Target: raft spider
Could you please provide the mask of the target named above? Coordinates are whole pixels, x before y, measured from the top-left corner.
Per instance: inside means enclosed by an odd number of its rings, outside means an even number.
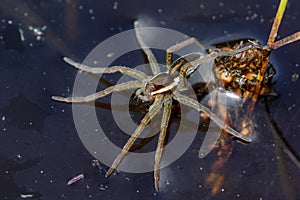
[[[165,72],[161,72],[156,59],[152,51],[150,50],[142,39],[138,22],[134,22],[134,28],[137,40],[141,48],[146,55],[150,65],[153,75],[150,77],[138,70],[122,66],[114,66],[107,68],[94,68],[75,62],[68,58],[64,57],[64,61],[76,68],[83,71],[96,74],[121,72],[132,77],[137,80],[122,83],[109,87],[103,90],[84,97],[71,97],[67,98],[55,96],[51,98],[57,101],[72,103],[90,102],[114,92],[133,89],[136,89],[136,96],[142,100],[152,102],[151,106],[132,135],[124,146],[121,152],[114,161],[112,165],[105,175],[109,176],[119,164],[127,153],[133,144],[140,135],[145,127],[158,112],[163,108],[163,112],[160,132],[155,156],[154,173],[154,186],[157,191],[159,188],[159,168],[163,150],[164,142],[171,113],[173,100],[175,100],[182,104],[205,114],[221,128],[233,136],[246,142],[251,142],[251,139],[228,126],[218,117],[206,107],[202,105],[197,101],[181,93],[186,84],[186,80],[194,71],[198,69],[199,65],[208,61],[213,60],[217,57],[234,55],[247,50],[253,48],[253,44],[229,51],[216,49],[205,55],[201,55],[198,53],[191,53],[180,58],[173,62],[173,52],[194,43],[202,47],[205,46],[194,38],[190,38],[182,42],[170,47],[166,51],[166,63],[168,70]]]

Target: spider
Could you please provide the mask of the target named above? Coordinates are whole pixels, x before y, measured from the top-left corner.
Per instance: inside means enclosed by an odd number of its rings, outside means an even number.
[[[195,53],[189,54],[180,58],[173,62],[173,53],[178,50],[194,43],[202,47],[204,45],[194,38],[190,38],[167,49],[166,54],[166,65],[168,69],[166,72],[161,72],[153,52],[147,46],[143,40],[140,32],[139,23],[135,20],[134,27],[137,40],[144,53],[145,53],[149,62],[153,75],[149,77],[143,72],[128,67],[120,66],[114,66],[107,68],[94,68],[76,62],[66,57],[63,58],[65,62],[80,70],[95,74],[120,72],[132,77],[137,80],[122,83],[109,87],[103,90],[84,97],[66,97],[52,96],[53,100],[70,103],[92,102],[111,93],[125,90],[136,89],[135,95],[143,101],[147,101],[152,103],[147,112],[136,129],[123,148],[121,153],[119,154],[106,174],[107,178],[112,173],[122,160],[141,133],[146,126],[157,113],[163,108],[163,112],[161,126],[155,157],[154,172],[155,189],[159,190],[159,168],[168,125],[172,111],[172,103],[175,100],[182,104],[205,114],[221,128],[233,136],[245,142],[252,142],[250,138],[238,132],[225,124],[219,117],[197,101],[185,95],[180,92],[185,89],[186,80],[202,63],[213,60],[217,57],[235,55],[249,49],[253,48],[253,45],[244,46],[231,51],[216,49],[206,55],[202,55]]]
[[[119,66],[114,66],[107,68],[95,68],[78,63],[68,58],[64,57],[64,61],[76,68],[83,71],[96,74],[107,73],[112,73],[119,72],[132,77],[137,80],[122,83],[109,87],[101,91],[82,97],[63,97],[53,96],[52,99],[63,102],[72,103],[90,102],[114,92],[136,89],[135,95],[140,99],[152,103],[139,125],[124,146],[121,152],[114,161],[112,165],[106,173],[106,177],[110,176],[120,163],[147,125],[162,108],[163,112],[160,132],[156,149],[154,168],[154,184],[155,190],[159,190],[159,175],[160,163],[162,156],[164,143],[171,114],[173,101],[177,101],[181,104],[196,110],[205,114],[222,129],[234,137],[245,142],[252,142],[251,138],[238,132],[229,126],[208,108],[197,101],[181,93],[186,87],[186,80],[199,68],[201,64],[216,59],[220,61],[232,62],[236,60],[241,61],[248,62],[248,58],[252,56],[255,50],[263,59],[268,57],[271,51],[284,45],[300,39],[300,31],[279,41],[270,43],[264,47],[254,42],[250,42],[242,44],[230,50],[214,48],[209,49],[203,44],[194,38],[190,38],[170,47],[166,51],[166,63],[167,71],[161,72],[156,59],[153,53],[145,43],[140,32],[139,23],[135,20],[134,27],[136,38],[141,48],[147,57],[153,74],[152,76],[148,76],[143,72],[129,67]],[[192,53],[181,57],[173,62],[173,53],[192,44],[196,44],[207,50],[207,54]],[[262,82],[258,80],[256,82]]]

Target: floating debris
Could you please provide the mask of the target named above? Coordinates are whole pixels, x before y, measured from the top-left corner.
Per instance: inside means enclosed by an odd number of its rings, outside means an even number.
[[[113,10],[117,10],[118,8],[118,2],[114,2],[113,6]]]
[[[112,53],[108,53],[107,56],[109,58],[113,57],[114,56],[114,52],[110,52]]]
[[[47,28],[47,26],[43,26],[37,27],[29,26],[28,29],[32,31],[37,41],[45,40],[44,39],[45,31]]]
[[[21,41],[25,41],[24,31],[23,30],[19,28],[20,36]]]
[[[89,9],[89,14],[93,14],[94,12],[94,10],[93,9]]]
[[[68,181],[67,184],[68,185],[70,185],[84,178],[84,174],[78,174],[80,175],[76,176]]]
[[[105,172],[103,168],[100,164],[100,161],[96,159],[95,159],[91,161],[92,166],[98,169],[98,170],[101,174],[102,172],[106,173],[106,170]]]
[[[20,194],[20,197],[23,198],[31,198],[35,196],[32,194]]]
[[[292,82],[296,82],[299,78],[299,74],[295,73],[293,74],[292,75]]]
[[[104,191],[109,188],[107,187],[109,186],[102,184],[99,186],[99,190]]]
[[[95,159],[91,161],[93,167],[99,167],[100,165],[99,161],[96,159]]]

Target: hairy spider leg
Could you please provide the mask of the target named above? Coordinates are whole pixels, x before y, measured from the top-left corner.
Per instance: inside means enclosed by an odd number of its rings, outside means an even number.
[[[121,152],[114,161],[112,165],[106,174],[106,177],[110,176],[111,174],[114,170],[117,167],[124,157],[126,155],[133,144],[142,132],[146,126],[151,120],[160,110],[162,108],[162,104],[164,99],[164,95],[160,95],[157,95],[155,99],[153,104],[150,106],[149,111],[143,118],[133,134],[132,135],[128,140],[124,146]]]
[[[183,104],[205,114],[210,118],[222,129],[223,129],[235,137],[242,140],[246,142],[252,142],[251,138],[248,137],[236,131],[229,126],[225,124],[223,120],[222,120],[218,117],[206,107],[202,105],[197,101],[186,96],[182,95],[178,93],[175,93],[175,97],[174,97],[178,102]]]
[[[190,38],[181,42],[170,47],[166,50],[166,65],[169,71],[171,71],[168,73],[172,76],[173,76],[177,73],[178,69],[180,69],[182,65],[181,63],[176,64],[171,70],[171,67],[173,63],[173,56],[174,52],[175,52],[190,45],[195,44],[202,48],[202,49],[207,50],[206,44],[202,43],[195,38]],[[179,79],[179,88],[184,89],[186,84],[186,79],[184,75],[180,74]]]
[[[234,55],[236,54],[247,50],[253,48],[254,44],[252,44],[247,46],[233,50],[227,51],[229,50],[222,50],[216,49],[209,53],[202,56],[198,59],[190,61],[182,65],[179,63],[172,68],[170,74],[172,76],[177,73],[178,69],[180,74],[179,78],[180,88],[184,89],[186,84],[186,77],[187,77],[193,73],[194,71],[198,69],[201,64],[211,61],[218,57],[223,56],[227,56]],[[166,61],[167,65],[173,62],[173,53],[178,50],[194,43],[198,45],[202,48],[207,50],[208,51],[207,47],[205,45],[194,38],[190,38],[178,44],[174,45],[167,49],[166,57]]]
[[[142,38],[140,31],[140,27],[138,21],[135,21],[134,24],[134,28],[137,40],[144,53],[145,53],[149,62],[153,75],[156,75],[160,73],[161,72],[156,59],[153,53],[150,49],[146,44]]]
[[[207,50],[207,49],[206,45],[202,43],[195,38],[190,38],[188,39],[183,41],[170,47],[166,50],[166,64],[169,69],[173,63],[173,54],[174,52],[179,50],[194,43],[195,44],[196,44],[205,50]],[[172,71],[176,70],[178,69],[172,69]]]
[[[184,65],[180,68],[180,74],[185,77],[189,76],[190,75],[196,70],[198,69],[201,64],[211,61],[218,57],[228,56],[232,56],[242,52],[246,51],[255,47],[257,45],[255,44],[251,44],[237,49],[231,50],[216,50],[200,58],[189,62]]]
[[[144,82],[147,78],[146,74],[142,72],[128,67],[120,66],[114,66],[106,68],[99,67],[101,68],[92,67],[82,64],[76,62],[71,59],[64,57],[64,61],[76,68],[83,71],[95,74],[104,73],[110,74],[111,73],[120,72],[127,75],[137,79],[137,81],[131,81],[112,86],[109,87],[102,91],[95,93],[89,95],[84,97],[73,97],[63,98],[65,97],[52,96],[52,100],[53,99],[57,101],[78,103],[83,102],[89,102],[97,99],[107,95],[115,91],[121,91],[133,89],[138,88],[140,88],[144,86]]]
[[[169,93],[165,98],[164,103],[164,107],[161,125],[161,132],[160,132],[157,146],[156,151],[155,157],[154,174],[154,180],[155,190],[158,191],[159,189],[159,173],[160,173],[159,169],[162,156],[163,149],[169,121],[170,119],[172,108],[172,97]]]
[[[100,74],[105,73],[109,74],[117,72],[120,72],[141,81],[145,80],[147,77],[148,76],[144,73],[135,69],[129,68],[131,67],[120,66],[102,67],[92,67],[76,62],[69,58],[65,57],[64,56],[63,60],[72,66],[80,70],[94,74]]]
[[[138,88],[143,87],[143,82],[139,81],[131,81],[123,83],[122,83],[112,86],[109,87],[99,92],[94,93],[84,97],[66,97],[68,98],[56,96],[52,96],[52,99],[58,101],[70,103],[74,103],[89,102],[93,101],[97,99],[105,96],[115,91],[121,91]]]

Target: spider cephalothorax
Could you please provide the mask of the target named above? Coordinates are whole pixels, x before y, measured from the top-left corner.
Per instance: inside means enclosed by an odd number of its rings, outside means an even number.
[[[176,83],[173,77],[171,76],[167,73],[159,73],[148,81],[145,86],[144,93],[146,94],[144,94],[150,101],[154,101],[155,95],[159,93],[170,93],[172,88],[169,87],[173,85],[175,86],[174,83]]]

